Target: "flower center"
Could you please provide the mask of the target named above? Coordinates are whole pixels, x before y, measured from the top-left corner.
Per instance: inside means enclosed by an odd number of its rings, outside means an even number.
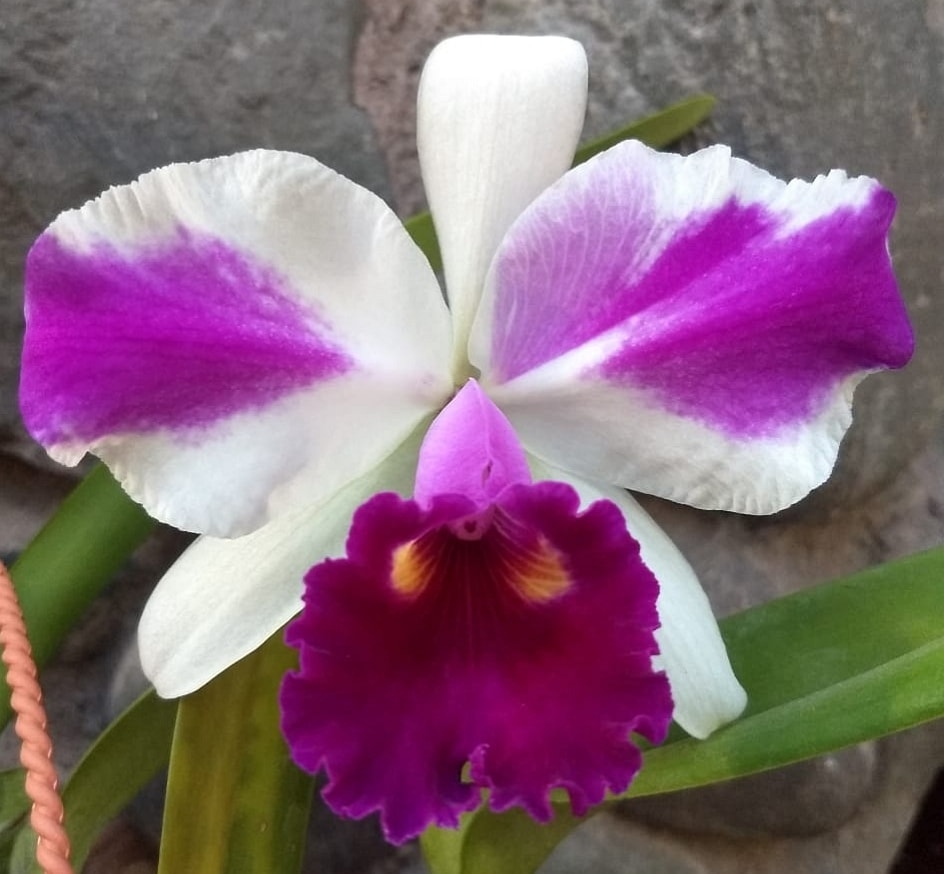
[[[480,513],[471,515],[428,532],[416,539],[397,548],[392,557],[391,583],[395,591],[407,598],[414,598],[425,592],[451,598],[474,594],[476,598],[505,598],[509,592],[526,603],[536,604],[545,603],[563,594],[570,587],[570,578],[560,555],[542,534],[517,521],[504,511],[493,506]]]
[[[475,513],[448,524],[449,530],[458,538],[464,540],[479,540],[484,536],[491,526],[494,515],[494,507],[490,506],[483,511]]]

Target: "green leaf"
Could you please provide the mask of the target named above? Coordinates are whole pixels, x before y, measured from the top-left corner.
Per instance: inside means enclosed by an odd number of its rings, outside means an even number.
[[[706,94],[698,94],[685,99],[649,116],[634,122],[581,146],[576,152],[574,165],[585,162],[599,153],[625,140],[636,139],[653,148],[662,148],[676,142],[708,117],[716,102],[715,98]]]
[[[80,761],[62,792],[66,826],[72,847],[72,862],[76,870],[80,870],[98,834],[168,762],[177,702],[159,699],[152,690],[141,697],[118,717],[99,737]],[[41,870],[35,860],[35,834],[26,826],[16,841],[9,870],[13,874],[39,874]]]
[[[421,837],[421,845],[424,857],[432,874],[465,874],[472,871],[517,874],[536,870],[558,844],[583,820],[573,816],[568,807],[555,804],[555,817],[547,825],[539,825],[525,812],[516,808],[500,815],[484,814],[480,811],[464,816],[459,830],[429,828]]]
[[[30,638],[34,657],[39,665],[46,664],[66,634],[127,558],[152,530],[155,524],[138,504],[128,497],[104,466],[98,466],[77,486],[11,568]],[[7,723],[11,715],[8,691],[4,685],[0,709],[0,728]]]
[[[0,772],[0,833],[4,832],[16,825],[21,821],[24,815],[29,813],[31,802],[25,791],[25,771],[20,768],[15,768]]]
[[[437,238],[431,214],[427,212],[422,212],[404,221],[404,227],[427,258],[434,271],[440,271],[443,266]]]
[[[714,97],[704,94],[698,94],[674,104],[658,112],[632,123],[581,146],[575,154],[574,165],[581,163],[624,140],[637,139],[653,148],[662,148],[676,141],[689,132],[709,115],[716,102]],[[432,218],[429,212],[423,212],[404,221],[405,228],[428,259],[434,271],[442,270],[442,262]]]
[[[278,685],[285,671],[296,666],[296,653],[285,646],[280,633],[198,691],[181,700],[171,758],[159,873],[170,874],[192,871],[202,874],[288,874],[300,870],[314,782],[292,763],[279,728]]]
[[[644,767],[624,798],[689,788],[773,768],[907,728],[944,715],[944,549],[936,549],[753,608],[722,621],[722,630],[735,670],[750,695],[746,715],[702,742],[676,732],[663,746],[646,751]],[[565,804],[555,804],[556,818],[549,827],[538,825],[519,812],[496,815],[482,809],[466,817],[460,832],[429,831],[422,842],[433,874],[530,874],[578,823]]]
[[[25,791],[25,772],[20,768],[0,772],[0,871],[10,871],[10,861],[14,843],[23,827],[29,828],[28,817],[32,804]]]
[[[780,766],[858,742],[899,731],[944,715],[944,569],[944,550],[937,549],[866,571],[841,581],[802,592],[741,613],[722,622],[722,629],[735,671],[749,692],[749,707],[742,718],[702,743],[687,737],[647,753],[646,766],[628,794],[637,796],[686,788]]]

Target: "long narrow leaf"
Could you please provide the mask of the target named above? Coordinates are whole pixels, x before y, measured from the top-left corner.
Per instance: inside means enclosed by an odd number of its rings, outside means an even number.
[[[944,714],[944,549],[936,549],[751,609],[723,621],[722,629],[735,670],[749,692],[749,706],[745,716],[705,741],[695,741],[678,733],[667,743],[646,753],[644,766],[626,798],[682,789],[765,770],[910,727]],[[423,840],[433,874],[530,874],[578,822],[562,803],[550,828],[537,825],[518,812],[498,816],[482,810],[467,817],[458,833],[432,832]]]
[[[715,97],[705,94],[697,94],[585,144],[577,150],[574,161],[576,165],[588,160],[597,154],[625,140],[636,139],[653,148],[663,148],[677,141],[690,132],[708,117],[716,103]]]
[[[715,99],[711,95],[699,94],[688,98],[583,145],[577,151],[574,158],[574,165],[580,164],[602,151],[625,140],[637,139],[654,148],[662,148],[678,140],[707,118],[715,104]],[[414,241],[424,253],[435,271],[442,270],[442,262],[432,218],[429,212],[424,212],[407,219],[404,224]]]
[[[431,214],[427,212],[423,212],[404,220],[404,226],[417,245],[426,256],[433,270],[439,272],[442,268],[442,259]]]
[[[289,874],[300,869],[313,787],[312,779],[294,767],[280,732],[277,691],[281,676],[295,664],[295,652],[285,646],[279,634],[195,693],[182,699],[173,740],[159,874],[178,874],[191,871],[206,874]]]
[[[25,773],[20,768],[0,772],[0,871],[10,871],[10,860],[15,841],[26,822],[32,804],[25,791]]]
[[[34,656],[39,665],[46,664],[66,634],[127,558],[152,530],[155,524],[138,504],[129,498],[104,466],[99,466],[72,492],[11,568],[30,638]],[[4,684],[0,710],[0,728],[10,719],[9,694]]]

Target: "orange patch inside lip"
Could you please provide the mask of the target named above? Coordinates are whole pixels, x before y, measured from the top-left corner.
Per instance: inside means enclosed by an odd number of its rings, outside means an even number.
[[[433,563],[429,555],[425,555],[421,545],[422,538],[399,546],[394,552],[392,558],[391,583],[395,591],[408,598],[413,598],[419,596],[430,582]]]
[[[497,589],[511,590],[524,601],[533,604],[547,603],[567,591],[570,585],[570,579],[560,555],[544,536],[526,528],[499,511],[488,530],[480,539],[468,540],[457,537],[445,527],[428,533],[415,540],[400,546],[393,552],[390,582],[395,591],[409,600],[418,597],[432,584],[443,586],[468,585],[483,588],[483,593]]]
[[[570,581],[557,552],[543,537],[539,537],[532,548],[508,561],[506,565],[507,580],[517,593],[525,600],[532,603],[545,603],[561,595],[568,589]]]

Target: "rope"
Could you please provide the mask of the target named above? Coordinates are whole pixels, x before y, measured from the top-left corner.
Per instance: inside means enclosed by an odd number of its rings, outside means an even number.
[[[70,847],[69,840],[63,825],[64,809],[58,790],[58,778],[52,759],[52,742],[46,730],[47,721],[37,677],[37,668],[33,659],[24,621],[12,580],[4,566],[0,562],[0,645],[3,661],[7,666],[7,682],[11,690],[11,706],[17,714],[15,730],[22,743],[20,759],[26,771],[25,789],[33,803],[30,822],[37,835],[36,857],[44,874],[75,874],[69,860]]]

